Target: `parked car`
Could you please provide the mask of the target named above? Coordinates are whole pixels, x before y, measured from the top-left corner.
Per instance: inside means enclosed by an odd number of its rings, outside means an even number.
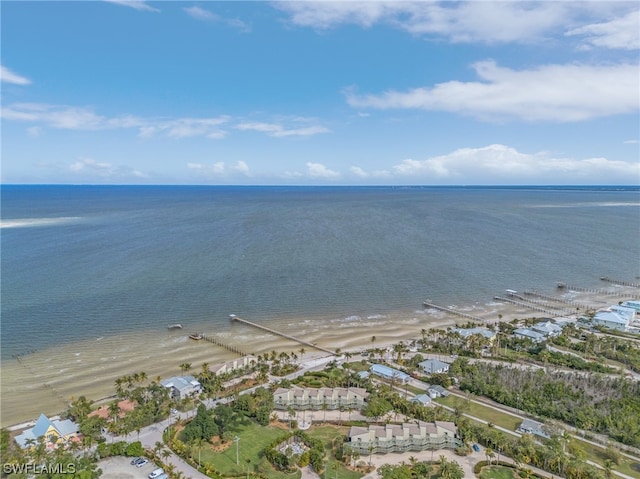
[[[148,460],[144,458],[136,464],[136,467],[140,468],[147,464],[148,462]]]
[[[479,452],[480,450],[480,448],[478,444],[473,444],[473,449],[475,452]]]
[[[155,479],[161,475],[164,474],[164,470],[161,468],[157,468],[148,475],[148,478],[151,479]]]
[[[130,463],[131,465],[135,465],[140,459],[141,461],[141,457],[137,457],[133,459],[132,459]]]

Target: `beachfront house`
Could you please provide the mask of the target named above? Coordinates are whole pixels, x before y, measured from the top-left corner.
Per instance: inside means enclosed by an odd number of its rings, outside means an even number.
[[[622,302],[620,306],[633,309],[634,310],[636,315],[640,315],[640,301],[636,300],[629,300],[629,301]]]
[[[636,310],[635,308],[622,305],[611,305],[608,309],[613,312],[620,314],[620,315],[629,319],[629,321],[633,321],[636,315]]]
[[[555,337],[561,334],[562,330],[562,327],[558,325],[551,321],[540,322],[533,325],[531,329],[534,331],[544,335],[546,337]]]
[[[424,373],[429,374],[433,374],[444,373],[448,372],[450,364],[436,359],[429,359],[419,363],[418,366],[422,369]]]
[[[347,438],[347,442],[351,449],[361,454],[386,453],[432,450],[447,448],[452,450],[462,445],[462,441],[457,436],[457,428],[453,422],[436,421],[432,423],[416,421],[412,423],[388,424],[383,426],[373,425],[366,427],[354,426],[350,428]]]
[[[452,331],[459,334],[463,339],[467,339],[474,335],[480,335],[487,339],[491,344],[497,335],[497,333],[487,328],[481,327],[476,327],[474,328],[456,328],[452,329]]]
[[[545,340],[545,335],[532,329],[522,328],[518,328],[513,331],[513,336],[519,339],[528,339],[534,342],[541,342]]]
[[[165,388],[169,389],[170,398],[180,400],[200,394],[202,391],[202,385],[192,376],[183,376],[181,377],[174,377],[161,381],[161,383]]]
[[[523,434],[532,434],[549,440],[550,436],[545,429],[544,424],[530,419],[524,419],[516,431]]]
[[[364,407],[369,394],[364,388],[302,388],[295,386],[290,388],[277,388],[273,394],[275,409],[284,410],[291,408],[298,410],[317,410],[324,409],[333,410],[341,408],[358,410]]]
[[[402,384],[405,384],[409,382],[411,378],[408,374],[381,364],[373,364],[370,369],[370,372],[375,375],[394,382],[398,382]]]
[[[598,311],[593,318],[592,323],[595,326],[601,326],[610,329],[621,331],[627,331],[631,320],[628,315],[621,314],[618,312],[606,310],[604,311]]]
[[[220,375],[241,369],[250,367],[254,366],[257,362],[256,358],[252,355],[248,355],[223,363],[210,367],[210,371],[216,375]]]
[[[22,449],[30,448],[36,445],[39,441],[43,441],[48,449],[52,449],[78,439],[79,434],[79,428],[77,424],[70,420],[52,420],[43,414],[41,414],[35,424],[33,428],[26,430],[19,435],[15,437],[15,440]]]

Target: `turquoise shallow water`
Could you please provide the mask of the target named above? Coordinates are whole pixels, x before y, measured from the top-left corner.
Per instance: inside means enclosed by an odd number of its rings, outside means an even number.
[[[201,325],[229,328],[229,312],[260,323],[288,317],[346,318],[417,309],[426,297],[442,305],[486,301],[506,288],[550,290],[558,280],[584,286],[600,286],[600,276],[631,280],[640,275],[640,191],[636,188],[359,188],[16,186],[2,186],[1,341],[3,358],[52,345],[121,333],[166,328],[167,324],[180,322],[194,329]]]

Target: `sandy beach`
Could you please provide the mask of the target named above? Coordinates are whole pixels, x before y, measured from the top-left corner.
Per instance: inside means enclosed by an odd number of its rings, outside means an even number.
[[[2,362],[2,389],[1,422],[3,427],[35,419],[40,413],[51,415],[64,411],[71,399],[83,395],[96,401],[114,395],[114,379],[143,370],[149,378],[168,377],[182,373],[179,365],[186,362],[191,363],[194,372],[200,371],[203,362],[211,366],[227,361],[237,356],[224,348],[205,341],[193,341],[188,338],[189,330],[168,331],[164,330],[97,338],[40,351],[23,357]],[[275,319],[264,325],[331,350],[356,351],[372,347],[381,347],[401,341],[420,338],[421,329],[442,328],[467,323],[466,319],[444,312],[431,309],[417,309],[412,312],[337,319],[325,318]],[[272,351],[297,352],[305,348],[305,359],[324,354],[289,340],[243,324],[235,323],[226,331],[205,331],[224,343],[250,354],[259,354]],[[514,318],[542,317],[540,313],[508,303],[491,302],[486,304],[476,304],[456,309],[492,322],[509,321]],[[600,297],[580,293],[580,300],[603,307],[618,302],[614,297]],[[375,344],[370,340],[375,336]]]

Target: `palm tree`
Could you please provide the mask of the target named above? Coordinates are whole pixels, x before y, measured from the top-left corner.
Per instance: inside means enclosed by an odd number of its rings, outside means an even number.
[[[190,370],[193,364],[186,362],[180,365],[181,370],[183,374],[184,374]]]
[[[172,452],[171,451],[167,449],[163,449],[160,454],[161,454],[162,458],[166,461],[172,454]]]
[[[490,466],[492,462],[492,460],[495,456],[495,454],[492,448],[488,447],[485,450],[485,455]]]
[[[610,459],[605,459],[604,463],[603,464],[605,476],[606,479],[612,479],[613,477],[613,468],[614,462]]]
[[[120,412],[120,408],[117,401],[112,401],[114,402],[110,403],[108,408],[109,416],[114,422],[117,422]]]

